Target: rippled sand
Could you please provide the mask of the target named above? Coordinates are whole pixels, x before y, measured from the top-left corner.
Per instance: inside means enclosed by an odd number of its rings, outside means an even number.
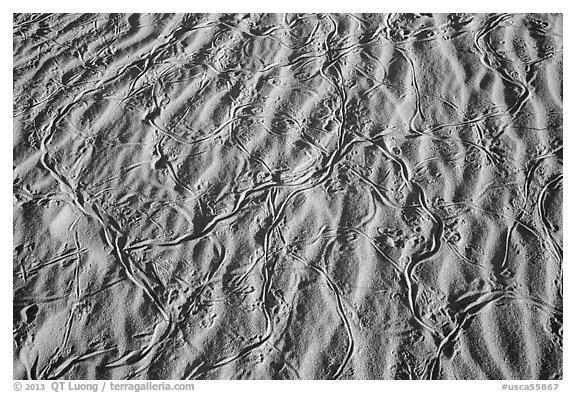
[[[13,74],[14,378],[65,379],[557,379],[562,378],[562,148],[562,15],[456,14],[324,15],[66,15],[14,14],[13,35]]]

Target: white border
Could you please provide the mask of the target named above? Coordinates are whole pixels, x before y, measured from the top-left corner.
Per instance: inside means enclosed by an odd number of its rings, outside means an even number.
[[[576,375],[575,358],[576,350],[575,311],[571,307],[576,291],[570,284],[576,278],[575,251],[570,246],[570,240],[576,239],[576,233],[572,225],[576,220],[576,206],[570,202],[576,197],[574,179],[576,171],[575,158],[571,156],[571,145],[576,147],[573,110],[576,110],[574,96],[575,87],[573,70],[575,70],[574,52],[576,16],[567,1],[506,1],[485,0],[477,2],[455,1],[366,1],[354,0],[342,2],[324,0],[248,1],[221,0],[217,1],[161,1],[147,2],[131,0],[63,1],[5,1],[9,3],[2,6],[9,9],[1,13],[2,34],[0,36],[1,52],[6,54],[5,61],[1,63],[4,77],[0,81],[2,89],[2,122],[5,135],[12,135],[12,95],[7,93],[13,89],[8,76],[12,66],[7,56],[12,53],[11,30],[13,12],[412,12],[416,11],[437,12],[558,12],[564,14],[564,77],[563,86],[565,105],[569,110],[564,113],[565,176],[564,181],[564,237],[565,241],[564,272],[564,376],[557,391],[576,392]],[[194,381],[197,392],[210,391],[270,392],[271,388],[278,392],[323,390],[346,391],[360,388],[378,392],[390,391],[477,392],[490,392],[501,391],[501,385],[509,381],[432,381],[428,382],[382,381],[296,381],[290,382],[268,381]],[[13,367],[11,323],[9,319],[12,313],[12,220],[9,185],[12,180],[12,147],[7,143],[1,143],[0,168],[1,183],[7,185],[0,204],[3,220],[1,230],[2,253],[4,266],[0,275],[0,314],[6,318],[0,326],[2,334],[0,342],[0,391],[13,392],[12,371]],[[45,391],[51,391],[48,381]]]

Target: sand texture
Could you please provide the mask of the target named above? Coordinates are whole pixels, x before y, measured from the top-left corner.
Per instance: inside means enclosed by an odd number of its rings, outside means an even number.
[[[13,375],[22,379],[562,379],[563,326],[562,268],[563,112],[562,14],[90,14],[13,14]]]

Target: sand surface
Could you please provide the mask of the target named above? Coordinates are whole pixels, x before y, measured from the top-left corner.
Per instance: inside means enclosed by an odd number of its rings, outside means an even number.
[[[563,169],[562,15],[456,14],[341,14],[81,15],[15,14],[13,25],[13,374],[18,379],[562,379],[562,203]]]

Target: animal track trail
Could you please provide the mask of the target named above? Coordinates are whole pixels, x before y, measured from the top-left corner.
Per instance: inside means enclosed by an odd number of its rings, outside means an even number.
[[[13,15],[13,370],[15,379],[562,379],[563,370],[563,127],[562,123],[563,21],[561,14],[19,14]]]

